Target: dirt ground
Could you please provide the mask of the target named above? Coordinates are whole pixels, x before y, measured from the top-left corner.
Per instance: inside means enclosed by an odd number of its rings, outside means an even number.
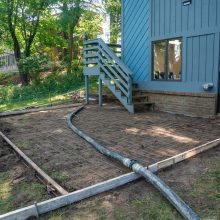
[[[102,220],[106,219],[117,220],[131,220],[135,219],[140,220],[181,220],[182,218],[172,206],[149,184],[142,180],[140,180],[135,182],[100,195],[71,206],[41,217],[41,220],[60,220],[64,219],[71,220],[94,220],[98,219]],[[220,146],[219,146],[188,160],[180,163],[164,170],[158,173],[159,177],[164,181],[200,216],[202,220],[220,220]]]
[[[0,214],[3,214],[9,211],[13,210],[33,204],[35,200],[42,199],[48,199],[51,197],[47,194],[46,187],[39,182],[35,176],[33,171],[26,166],[10,148],[6,142],[0,137]],[[3,125],[1,123],[1,129],[6,135],[11,132],[7,123]]]
[[[143,165],[148,165],[212,140],[219,138],[220,119],[203,119],[159,113],[140,113],[132,115],[118,106],[108,105],[100,109],[96,106],[89,106],[76,117],[75,124],[92,137],[105,146],[124,155],[139,160]],[[36,163],[66,189],[72,191],[121,175],[130,171],[116,162],[104,157],[95,151],[92,147],[69,130],[66,123],[67,114],[74,109],[69,109],[48,111],[0,119],[0,130],[4,126],[3,132]],[[181,219],[173,208],[168,205],[155,190],[143,181],[138,182],[102,195],[68,208],[62,209],[42,218],[49,219],[165,219]],[[211,175],[208,181],[220,182],[219,173],[212,177],[212,170],[217,172],[220,168],[220,151],[218,147],[193,159],[177,165],[160,173],[161,178],[173,188],[202,216],[220,219],[219,194],[220,190],[219,185],[214,187],[215,192],[209,192],[214,198],[210,199],[208,193],[196,192],[197,188],[202,190],[204,176]],[[3,169],[8,169],[6,165],[11,163],[0,156],[0,173]],[[214,201],[207,204],[207,199]],[[146,214],[146,210],[151,211]]]

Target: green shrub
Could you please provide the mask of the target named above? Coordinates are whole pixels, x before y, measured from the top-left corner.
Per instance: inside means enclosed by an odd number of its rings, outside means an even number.
[[[40,72],[45,64],[46,64],[48,60],[46,56],[42,55],[34,55],[29,57],[21,59],[20,60],[18,64],[20,72],[28,74],[31,79],[37,84],[41,83],[40,82]]]
[[[17,102],[25,100],[36,100],[40,98],[48,97],[50,91],[51,95],[56,94],[61,94],[82,88],[84,85],[84,80],[82,72],[74,73],[76,74],[66,73],[62,73],[56,72],[51,74],[51,75],[44,79],[38,84],[32,83],[25,87],[22,87],[18,85],[11,85],[3,87],[0,87],[0,104],[4,104],[8,103]]]

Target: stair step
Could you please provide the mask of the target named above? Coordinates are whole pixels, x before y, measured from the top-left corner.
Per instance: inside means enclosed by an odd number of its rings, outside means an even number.
[[[133,90],[134,89],[138,89],[138,83],[132,83]]]
[[[150,102],[134,102],[136,103],[132,103],[136,106],[139,105],[137,106],[146,105],[154,105],[156,103]]]
[[[97,53],[93,54],[85,54],[85,58],[89,58],[98,57],[98,59],[96,63],[99,68],[99,74],[100,78],[105,84],[108,88],[121,103],[130,113],[134,113],[134,106],[130,99],[130,89],[132,86],[136,89],[138,85],[135,82],[133,85],[129,84],[132,83],[132,82],[129,76],[133,73],[130,70],[118,57],[101,39],[99,39],[95,41],[90,41],[96,43],[94,44],[98,44]],[[87,45],[91,44],[87,42],[86,45]],[[91,46],[94,47],[94,45]]]
[[[146,109],[143,107],[146,107],[152,111],[156,110],[155,109],[155,103],[151,102],[136,102],[135,101],[134,106],[135,111],[142,111]]]
[[[124,96],[122,92],[122,91],[119,90],[116,85],[112,84],[111,85],[111,80],[107,79],[106,79],[104,74],[100,74],[100,78],[101,77],[103,81],[111,91],[121,103],[128,111],[132,113],[134,112],[134,108],[133,104],[129,105],[127,99],[128,98]]]
[[[132,88],[132,91],[135,92],[141,92],[141,90],[137,88]]]
[[[139,95],[135,95],[134,94],[133,99],[144,98],[148,98],[148,96],[146,95],[141,94]]]

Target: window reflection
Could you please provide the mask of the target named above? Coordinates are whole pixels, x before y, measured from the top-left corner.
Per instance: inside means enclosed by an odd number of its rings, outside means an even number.
[[[154,79],[165,79],[165,63],[166,51],[166,47],[165,42],[156,42],[158,43],[154,43]]]
[[[156,80],[181,80],[182,59],[182,44],[181,39],[174,39],[170,40],[167,40],[155,42],[153,44],[153,79]]]
[[[168,79],[171,80],[180,80],[181,78],[181,63],[182,59],[181,54],[181,41],[179,40],[170,40],[168,44],[168,52],[169,50],[168,59],[169,64],[168,67],[169,67],[168,74]]]

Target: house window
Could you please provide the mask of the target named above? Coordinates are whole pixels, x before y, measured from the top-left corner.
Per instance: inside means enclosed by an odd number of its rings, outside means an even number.
[[[178,38],[179,39],[174,39],[159,41],[153,43],[153,80],[163,80],[172,81],[181,80],[182,59],[182,40]]]

